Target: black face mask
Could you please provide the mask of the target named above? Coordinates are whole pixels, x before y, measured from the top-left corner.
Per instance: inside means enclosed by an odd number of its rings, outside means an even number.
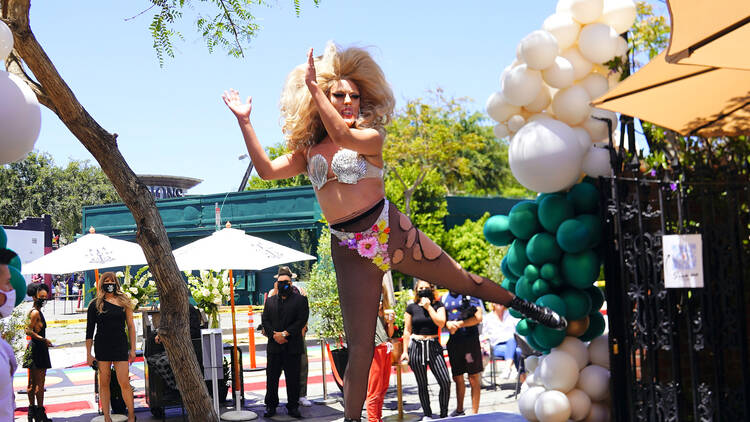
[[[38,298],[34,300],[34,306],[37,307],[41,308],[45,303],[48,300],[46,299]]]
[[[432,290],[433,289],[427,288],[423,289],[418,290],[417,295],[420,297],[428,298],[428,299],[432,300],[434,297]]]
[[[292,291],[292,286],[291,282],[280,282],[278,286],[279,292],[280,295],[285,296],[289,296]]]
[[[115,284],[105,284],[104,283],[103,288],[106,293],[114,293],[116,288]]]

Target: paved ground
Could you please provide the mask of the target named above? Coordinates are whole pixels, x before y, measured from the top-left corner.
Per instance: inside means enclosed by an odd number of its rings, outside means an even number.
[[[48,321],[48,336],[57,347],[50,350],[53,369],[48,371],[45,404],[48,410],[48,415],[56,421],[88,421],[98,416],[97,406],[94,392],[94,371],[85,366],[85,349],[83,345],[85,330],[85,314],[72,312],[73,305],[65,308],[59,303],[50,303],[45,309],[45,315]],[[474,422],[484,420],[521,421],[514,393],[515,375],[506,373],[507,364],[498,361],[496,368],[506,376],[496,378],[497,383],[493,387],[490,376],[484,377],[487,387],[483,388],[479,415],[460,418]],[[325,385],[330,403],[300,408],[305,420],[316,421],[329,421],[343,418],[341,395],[330,373],[330,364],[326,361],[327,372]],[[324,398],[324,378],[322,373],[321,348],[314,339],[308,338],[309,371],[308,378],[308,397],[315,402]],[[256,412],[263,419],[263,397],[265,393],[265,371],[244,373],[245,403],[244,408]],[[138,361],[131,366],[131,383],[135,389],[137,417],[139,421],[163,420],[152,417],[145,399],[144,362]],[[403,402],[407,417],[422,416],[413,374],[407,368],[403,374]],[[16,421],[26,421],[27,396],[18,392],[25,389],[27,381],[26,370],[21,369],[14,375],[14,387],[16,391]],[[249,369],[247,308],[242,308],[242,313],[237,313],[238,338],[242,347],[244,368]],[[394,366],[391,378],[391,386],[386,397],[383,415],[398,419],[396,378]],[[265,338],[256,335],[256,362],[259,367],[265,366]],[[437,397],[438,385],[431,376],[430,392],[433,398],[432,409],[438,409]],[[167,420],[182,420],[180,408],[167,410]],[[274,421],[290,421],[282,404]],[[231,327],[231,315],[227,312],[222,314],[222,327]],[[224,342],[231,342],[231,330],[224,329]],[[283,379],[279,393],[282,403],[286,400]],[[455,390],[453,389],[449,410],[455,409]],[[467,396],[465,406],[470,408],[470,400]],[[140,332],[141,322],[137,319],[136,326]],[[224,407],[222,412],[232,408]]]

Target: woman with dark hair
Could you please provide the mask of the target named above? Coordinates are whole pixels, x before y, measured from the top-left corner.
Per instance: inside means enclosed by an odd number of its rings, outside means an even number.
[[[374,350],[375,330],[383,273],[391,269],[432,282],[460,293],[507,305],[536,321],[557,329],[564,329],[567,322],[553,311],[521,299],[491,280],[467,272],[435,243],[416,228],[409,219],[385,198],[383,146],[385,142],[385,127],[391,119],[395,103],[393,93],[380,67],[366,50],[354,47],[341,50],[331,42],[321,57],[314,57],[312,49],[308,51],[307,62],[295,68],[288,76],[281,95],[282,129],[290,152],[271,161],[258,139],[250,120],[252,105],[251,98],[244,103],[235,89],[225,92],[222,99],[237,119],[248,150],[259,176],[264,179],[283,179],[306,173],[311,181],[323,214],[329,223],[332,236],[331,255],[334,262],[346,336],[350,357],[344,377],[345,419],[359,420],[366,395],[369,370]]]
[[[433,418],[428,387],[427,372],[428,365],[440,387],[439,395],[440,417],[444,418],[448,416],[448,409],[450,394],[451,378],[443,354],[443,348],[439,339],[439,330],[445,325],[447,318],[445,307],[441,301],[436,299],[434,286],[423,280],[416,280],[414,287],[415,294],[413,302],[407,305],[404,317],[404,327],[403,340],[405,349],[401,357],[401,361],[407,361],[417,380],[418,394],[425,418]]]
[[[126,405],[128,409],[128,422],[135,422],[133,392],[129,383],[129,364],[135,360],[135,329],[133,321],[133,314],[132,303],[122,292],[114,272],[106,272],[100,276],[100,285],[95,299],[91,301],[87,313],[86,344],[87,360],[88,366],[93,366],[95,359],[98,363],[99,379],[99,397],[105,422],[112,422],[110,415],[110,395],[111,367],[114,366],[117,379]],[[90,353],[93,344],[95,356]],[[127,336],[125,329],[127,325]]]
[[[44,398],[46,375],[47,369],[51,368],[49,349],[52,345],[51,341],[45,337],[47,324],[43,314],[41,310],[45,302],[49,298],[50,290],[46,284],[40,283],[34,283],[27,286],[27,295],[33,298],[33,306],[29,313],[29,322],[26,328],[26,333],[31,339],[24,360],[23,367],[29,369],[27,393],[29,402],[28,411],[28,420],[44,422],[52,420],[47,417],[44,405]]]

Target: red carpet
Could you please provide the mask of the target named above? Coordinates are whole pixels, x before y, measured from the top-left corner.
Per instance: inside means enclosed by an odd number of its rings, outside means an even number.
[[[83,410],[94,409],[88,401],[76,401],[66,403],[50,404],[45,406],[46,413],[49,414],[60,412],[70,411],[77,410]],[[22,407],[15,410],[14,416],[22,416],[27,415],[28,409],[27,407]]]

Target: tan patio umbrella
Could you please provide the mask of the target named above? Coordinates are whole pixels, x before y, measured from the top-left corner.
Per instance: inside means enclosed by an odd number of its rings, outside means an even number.
[[[736,69],[750,70],[750,44],[750,0],[669,0],[668,4],[672,30],[666,60],[671,63],[690,64]]]
[[[704,137],[750,135],[750,71],[706,66],[677,64],[668,63],[665,59],[666,50],[610,91],[592,102],[593,106],[636,117],[673,130],[683,135],[698,135]],[[750,50],[750,37],[748,37],[745,49],[733,52],[739,56]]]

